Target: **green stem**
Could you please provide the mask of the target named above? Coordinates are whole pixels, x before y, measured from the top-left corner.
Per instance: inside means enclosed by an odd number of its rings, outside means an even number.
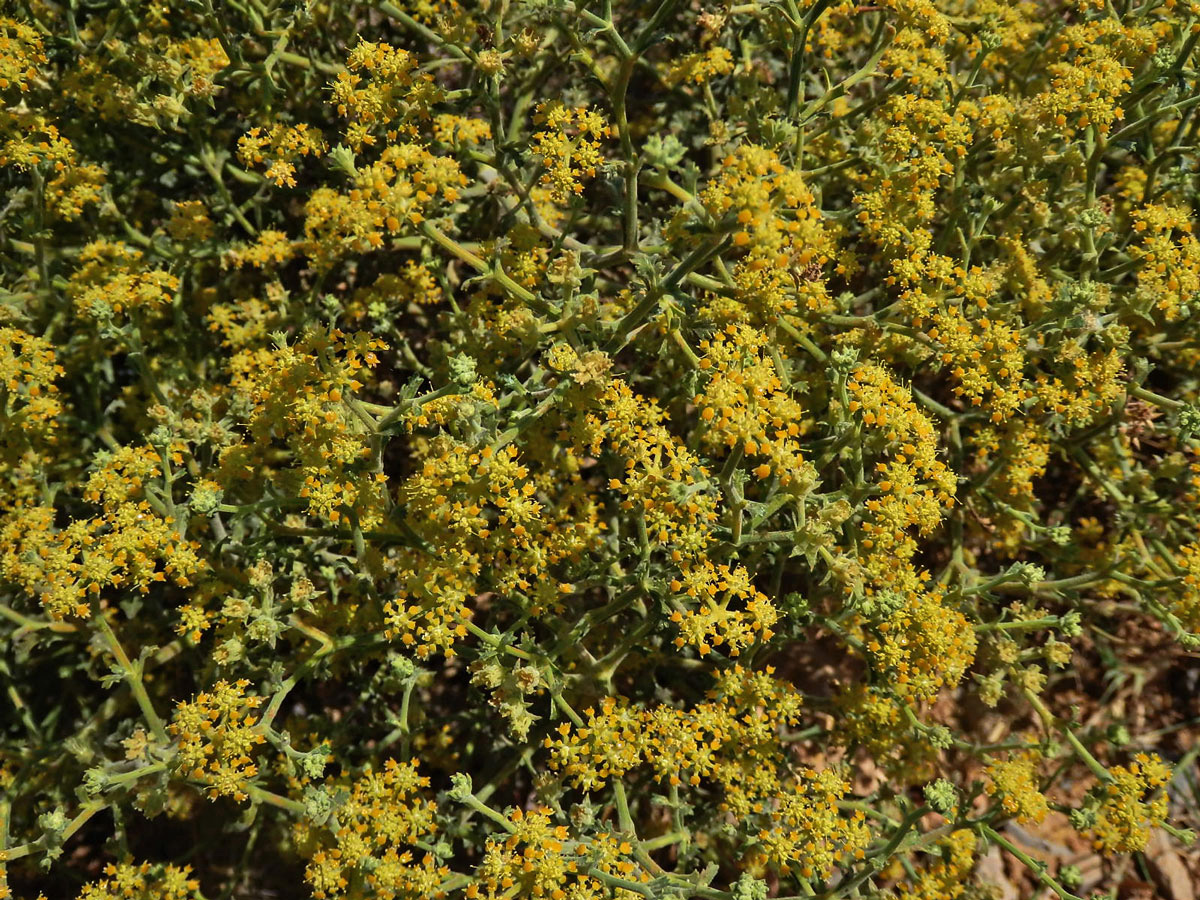
[[[439,246],[483,275],[487,276],[505,290],[542,314],[548,314],[552,312],[541,298],[520,285],[504,272],[498,265],[494,268],[490,266],[482,259],[442,232],[429,221],[424,221],[418,226],[421,233]]]
[[[1036,630],[1053,627],[1061,623],[1061,617],[1052,616],[1035,619],[988,623],[982,623],[974,626],[976,633],[982,633],[992,631],[1005,631]]]
[[[984,838],[1008,851],[1027,867],[1044,885],[1053,891],[1062,900],[1082,900],[1067,890],[1047,872],[1045,863],[1034,860],[1001,835],[994,829],[985,823],[979,823],[975,826]]]
[[[64,843],[76,833],[97,813],[106,808],[108,804],[102,800],[93,800],[83,805],[80,810],[63,831],[60,839]],[[43,837],[38,840],[11,848],[5,851],[3,860],[0,865],[28,856],[45,849],[45,841]]]
[[[1131,383],[1126,390],[1132,396],[1143,401],[1159,407],[1168,411],[1178,411],[1186,407],[1186,403],[1166,397]]]
[[[1065,723],[1058,720],[1052,715],[1038,696],[1026,688],[1023,692],[1027,700],[1038,714],[1048,729],[1053,729],[1056,725],[1066,738],[1080,759],[1101,782],[1108,783],[1112,781],[1113,777],[1103,765],[1091,754],[1074,733]]]
[[[305,803],[291,799],[255,785],[249,785],[245,788],[247,793],[254,801],[264,803],[289,812],[302,816],[306,813]]]
[[[486,631],[468,619],[465,624],[468,631],[490,646],[523,660],[530,661],[534,659],[530,654],[513,646],[505,641],[499,636]]]
[[[434,46],[459,59],[465,60],[469,57],[461,48],[445,39],[435,31],[424,26],[392,3],[384,1],[376,5],[379,11],[402,23],[406,28],[422,37]]]
[[[641,842],[641,847],[647,851],[653,851],[684,842],[690,839],[690,832],[680,831],[674,831],[656,838],[648,839]]]
[[[825,364],[829,361],[826,353],[782,317],[778,319],[778,326],[819,363]]]
[[[132,662],[124,651],[111,628],[102,610],[96,610],[94,614],[101,634],[107,643],[126,679],[147,723],[158,741],[165,745],[170,743],[170,739],[162,721],[155,710],[142,680],[141,664]]]

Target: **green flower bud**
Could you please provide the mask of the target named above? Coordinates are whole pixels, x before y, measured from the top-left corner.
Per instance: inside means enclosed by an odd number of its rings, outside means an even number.
[[[766,900],[768,893],[768,887],[767,883],[744,872],[733,886],[732,895],[734,900]]]
[[[97,766],[89,769],[85,772],[84,779],[84,790],[88,795],[95,796],[103,792],[109,781],[108,775],[102,767]]]
[[[1069,890],[1076,890],[1082,883],[1082,873],[1078,866],[1074,865],[1064,865],[1058,871],[1058,880]]]
[[[945,779],[940,778],[930,784],[925,786],[924,793],[929,806],[938,812],[944,815],[948,814],[958,801],[957,791],[953,784]]]
[[[456,772],[451,775],[451,787],[447,793],[447,796],[450,800],[461,803],[465,802],[473,794],[473,783],[470,775],[463,772]]]
[[[448,363],[450,378],[457,386],[467,387],[473,384],[477,377],[477,369],[475,359],[465,354],[457,354],[449,358]]]
[[[69,823],[67,816],[61,807],[56,807],[55,809],[39,816],[37,821],[44,833],[45,840],[49,846],[56,846],[61,844],[62,836]]]
[[[1097,811],[1091,807],[1084,807],[1071,811],[1068,817],[1072,827],[1079,831],[1086,831],[1091,829],[1095,826],[1097,819]]]
[[[1192,405],[1187,405],[1180,410],[1178,414],[1178,421],[1181,434],[1180,438],[1188,438],[1200,432],[1200,407]]]
[[[219,489],[214,490],[209,484],[201,483],[194,488],[189,499],[189,505],[192,511],[200,515],[208,516],[216,512],[223,499],[223,491]]]
[[[335,806],[333,798],[323,789],[315,787],[310,787],[305,790],[304,799],[305,818],[314,824],[319,825],[324,824],[333,812]]]
[[[416,669],[415,665],[411,659],[397,653],[389,653],[388,658],[388,662],[396,675],[402,679],[409,678],[415,673]]]
[[[949,728],[941,725],[934,725],[928,731],[926,736],[930,744],[936,749],[943,750],[948,749],[953,746],[954,742],[953,735]]]
[[[298,757],[296,761],[303,775],[310,779],[315,780],[321,777],[324,771],[329,751],[328,746],[322,745],[307,753]]]

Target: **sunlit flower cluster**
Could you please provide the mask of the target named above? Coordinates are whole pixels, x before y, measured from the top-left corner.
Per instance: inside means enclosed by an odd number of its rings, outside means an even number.
[[[766,900],[767,896],[965,900],[993,895],[990,871],[1062,900],[1120,890],[1131,857],[1196,824],[1172,785],[1173,765],[1190,758],[1185,675],[1200,644],[1200,318],[1198,1],[912,0],[694,3],[257,0],[152,4],[35,0],[0,16],[0,508],[0,892],[94,900],[311,895],[319,900]],[[1090,883],[1021,849],[1065,821],[1098,856]]]

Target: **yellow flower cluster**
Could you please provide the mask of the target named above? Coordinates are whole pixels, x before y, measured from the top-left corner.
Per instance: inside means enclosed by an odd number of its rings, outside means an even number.
[[[192,900],[199,897],[199,881],[191,877],[191,866],[178,867],[171,865],[153,867],[148,863],[135,864],[126,862],[117,864],[109,863],[104,870],[105,877],[84,885],[78,896],[78,900]]]
[[[869,836],[864,813],[858,810],[846,818],[837,804],[850,790],[850,784],[832,768],[819,771],[801,769],[795,779],[781,780],[778,794],[768,805],[764,823],[757,835],[757,845],[750,858],[756,864],[764,864],[784,875],[793,874],[805,879],[827,878],[836,865],[864,858]],[[746,811],[759,812],[758,798]]]
[[[47,61],[41,37],[31,25],[8,17],[0,18],[0,91],[15,87],[21,91],[28,91],[30,81],[37,77],[39,65]]]
[[[494,451],[441,438],[430,443],[420,470],[406,479],[399,492],[411,529],[438,552],[406,548],[396,559],[403,591],[385,603],[386,633],[424,657],[438,650],[451,652],[455,642],[466,634],[466,622],[472,613],[469,604],[484,588],[522,596],[539,609],[546,605],[538,599],[554,568],[568,560],[577,560],[597,543],[604,529],[591,499],[572,484],[564,487],[531,472],[521,461],[516,446],[510,445]]]
[[[733,70],[733,56],[727,48],[720,46],[714,46],[702,51],[686,54],[671,64],[664,74],[663,79],[668,86],[677,86],[681,84],[701,85],[717,77],[730,74]]]
[[[493,136],[490,123],[482,119],[443,113],[435,116],[432,125],[432,137],[440,143],[460,147],[476,146],[491,140]]]
[[[932,315],[929,336],[937,345],[941,362],[951,368],[951,373],[959,383],[953,390],[956,395],[967,398],[974,407],[986,404],[992,423],[1003,422],[1018,412],[1024,402],[1035,395],[1023,385],[1024,356],[1023,351],[1024,340],[1019,330],[1005,323],[985,316],[977,319],[968,319],[958,307],[949,307]]]
[[[290,127],[276,124],[266,131],[259,127],[253,128],[238,140],[238,157],[246,166],[257,166],[269,161],[264,175],[276,185],[292,187],[296,185],[295,176],[295,163],[298,158],[309,156],[319,157],[326,149],[324,139],[304,122]]]
[[[742,566],[716,565],[707,558],[696,564],[684,562],[677,578],[672,580],[670,587],[689,606],[673,611],[670,619],[679,626],[681,634],[674,640],[677,647],[692,645],[703,657],[715,647],[735,657],[756,642],[769,640],[773,635],[772,627],[779,620],[779,613],[770,599],[752,585],[750,573]]]
[[[348,795],[336,808],[336,819],[323,826],[304,823],[296,825],[296,840],[309,860],[304,876],[317,900],[367,896],[388,900],[413,897],[440,898],[446,895],[440,886],[449,872],[427,849],[416,860],[413,847],[436,836],[435,803],[422,797],[430,779],[418,773],[417,762],[400,763],[390,758],[379,772],[367,771],[346,788]],[[325,785],[322,796],[331,796],[337,785]]]
[[[1187,628],[1195,630],[1200,628],[1200,543],[1194,542],[1180,548],[1177,558],[1183,570],[1183,589],[1172,599],[1171,610]]]
[[[893,691],[862,684],[852,684],[836,696],[837,711],[836,734],[839,743],[851,748],[863,747],[875,762],[886,769],[890,777],[904,783],[919,783],[931,779],[936,755],[936,749],[912,728],[904,713],[902,702]]]
[[[939,591],[914,590],[901,595],[899,606],[870,628],[874,636],[868,639],[867,645],[872,665],[886,676],[899,696],[919,700],[932,700],[942,688],[956,686],[973,661],[977,644],[976,634],[962,613],[946,603]]]
[[[1106,855],[1140,853],[1167,819],[1171,766],[1104,715],[1077,735],[1061,671],[1105,633],[1125,636],[1072,676],[1089,677],[1146,636],[1166,668],[1200,644],[1199,240],[1195,237],[1200,0],[914,0],[696,3],[384,2],[36,3],[0,18],[0,269],[0,641],[14,648],[0,668],[15,715],[0,736],[0,863],[53,862],[46,886],[86,882],[81,899],[199,898],[190,870],[100,859],[105,847],[140,844],[162,811],[199,830],[229,826],[229,799],[253,822],[243,866],[204,846],[189,858],[207,891],[254,894],[277,871],[320,900],[586,900],[795,896],[957,900],[977,894],[976,854],[1008,846],[999,823],[1043,824],[1080,771],[1101,778],[1069,822]],[[970,707],[1004,700],[1017,729],[1040,720],[1040,740],[996,734]],[[1070,877],[1047,866],[1032,873],[1043,889],[1072,897]],[[1123,746],[1146,747],[1124,766],[1103,767]],[[1165,757],[1181,732],[1157,729]]]
[[[347,400],[362,384],[358,377],[378,363],[377,352],[385,347],[382,341],[362,334],[348,336],[334,329],[328,332],[311,332],[293,344],[271,348],[257,346],[240,351],[229,361],[231,401],[245,412],[248,435],[222,450],[220,474],[215,480],[227,491],[248,480],[254,473],[271,468],[271,449],[277,440],[284,440],[293,452],[297,496],[305,502],[308,514],[336,524],[351,515],[364,528],[370,528],[384,516],[383,484],[369,472],[372,452],[366,427]]]
[[[444,299],[443,290],[431,266],[409,259],[398,272],[381,274],[370,286],[361,288],[355,299],[369,308],[372,302],[384,304],[393,309],[403,309],[402,304],[410,303],[422,307],[434,307]]]
[[[180,201],[172,207],[170,218],[164,226],[171,238],[182,243],[201,243],[212,237],[215,227],[203,202],[199,201]]]
[[[404,423],[409,432],[434,426],[446,427],[463,420],[468,419],[483,410],[494,408],[496,401],[496,391],[494,383],[482,379],[475,382],[470,389],[462,393],[447,394],[430,400],[414,408],[405,414]]]
[[[737,666],[723,672],[706,702],[686,711],[663,705],[639,710],[608,696],[599,708],[586,710],[586,727],[559,726],[559,739],[546,738],[553,766],[572,784],[584,790],[596,790],[612,779],[622,779],[642,766],[649,767],[657,780],[675,786],[686,782],[694,786],[710,780],[722,788],[724,806],[741,820],[762,821],[762,828],[752,835],[758,862],[784,872],[793,869],[804,877],[825,877],[840,859],[857,855],[867,842],[861,814],[844,819],[835,803],[849,788],[837,772],[802,769],[791,776],[779,730],[798,725],[801,699],[790,687],[772,677],[773,669],[755,673]]]
[[[761,480],[775,474],[783,487],[808,485],[816,477],[810,467],[806,471],[799,443],[804,416],[800,404],[785,387],[769,354],[767,335],[747,326],[728,325],[712,339],[701,342],[700,349],[705,354],[699,365],[710,377],[702,392],[693,399],[707,428],[704,439],[707,446],[717,449],[728,448],[750,460],[755,477]]]
[[[1110,407],[1121,395],[1124,388],[1121,378],[1123,371],[1123,361],[1116,349],[1095,351],[1087,354],[1077,343],[1071,342],[1060,347],[1055,355],[1062,374],[1052,376],[1040,372],[1036,377],[1036,396],[1038,404],[1042,409],[1056,413],[1073,426],[1085,426]]]
[[[920,869],[915,878],[903,882],[896,887],[899,900],[954,900],[967,895],[969,875],[975,864],[977,839],[975,833],[969,829],[957,829],[934,845],[929,854],[931,861]]]
[[[221,88],[217,77],[232,63],[219,38],[195,35],[183,37],[171,33],[170,19],[159,16],[145,21],[135,41],[105,40],[107,32],[99,16],[79,30],[79,38],[95,41],[100,52],[86,55],[64,79],[63,87],[79,107],[94,112],[101,120],[131,122],[153,129],[175,129],[209,104]]]
[[[578,386],[588,396],[579,403],[587,412],[574,423],[580,453],[599,454],[603,448],[614,455],[624,469],[623,477],[609,479],[608,488],[619,495],[622,509],[640,511],[648,538],[667,551],[673,562],[698,557],[709,544],[717,516],[715,496],[704,488],[707,473],[696,454],[689,450],[665,425],[667,415],[654,400],[635,393],[624,380],[604,376]]]
[[[1132,214],[1132,227],[1142,241],[1129,249],[1138,264],[1135,297],[1146,310],[1158,310],[1167,321],[1175,321],[1185,314],[1189,303],[1194,303],[1200,294],[1200,242],[1193,233],[1192,212],[1185,207],[1154,205],[1135,210]]]
[[[585,841],[571,841],[568,827],[553,824],[553,809],[538,807],[531,810],[513,809],[507,814],[508,836],[503,839],[488,838],[484,857],[465,893],[468,899],[498,900],[514,896],[555,900],[598,900],[611,897],[630,900],[640,895],[635,891],[612,887],[594,873],[603,873],[637,886],[650,880],[650,876],[635,862],[627,858],[632,852],[632,846],[608,833],[602,833]]]
[[[1102,134],[1107,134],[1115,123],[1124,118],[1124,110],[1117,100],[1129,89],[1132,78],[1132,65],[1155,49],[1152,33],[1147,29],[1130,29],[1117,20],[1103,17],[1065,27],[1055,38],[1059,53],[1067,59],[1049,64],[1047,70],[1050,80],[1047,89],[1032,99],[1032,111],[1041,123],[1053,126],[1060,133],[1070,133],[1093,126]]]
[[[971,129],[964,110],[950,111],[942,101],[903,93],[889,99],[871,125],[881,159],[872,179],[863,178],[865,189],[855,197],[861,211],[856,215],[865,233],[892,258],[893,282],[915,289],[921,278],[929,275],[945,277],[953,274],[953,261],[932,252],[933,236],[928,227],[937,213],[936,197],[945,179],[954,173],[954,161],[965,155],[971,140]],[[907,301],[919,309],[921,305],[915,298]]]
[[[276,268],[291,260],[298,252],[297,242],[291,241],[284,232],[274,229],[262,229],[252,243],[235,245],[228,253],[226,259],[228,264],[238,268],[249,266],[263,270]]]
[[[83,215],[85,207],[99,203],[106,179],[105,170],[99,166],[81,162],[75,154],[69,154],[65,161],[55,162],[56,175],[46,184],[46,196],[49,213],[65,221],[73,221]]]
[[[706,224],[733,231],[733,246],[740,254],[728,275],[728,289],[709,296],[702,313],[715,322],[744,322],[773,331],[780,316],[830,310],[832,305],[822,270],[835,256],[839,227],[822,216],[817,200],[799,172],[783,163],[775,150],[752,144],[743,144],[723,160],[720,174],[706,183],[695,199],[710,221]],[[671,232],[683,238],[695,215],[691,206],[684,206],[670,222]]]
[[[1037,423],[1022,420],[1014,422],[1004,429],[981,428],[974,436],[975,461],[983,472],[992,466],[998,466],[993,480],[994,488],[1008,503],[1024,507],[1034,499],[1034,482],[1043,475],[1049,462],[1050,436],[1045,427]]]
[[[989,795],[999,797],[1002,810],[1020,823],[1042,823],[1049,811],[1048,800],[1039,788],[1039,771],[1042,761],[1039,753],[1030,751],[1012,754],[1006,759],[997,759],[988,764],[987,773],[990,780],[987,789]]]
[[[1110,768],[1111,782],[1098,787],[1099,805],[1092,833],[1094,847],[1106,854],[1139,852],[1145,849],[1153,829],[1166,820],[1168,812],[1168,799],[1165,788],[1172,776],[1171,767],[1155,754],[1139,753],[1128,766],[1115,766]]]
[[[915,527],[922,536],[931,533],[941,521],[945,509],[953,506],[956,487],[955,475],[940,457],[938,434],[930,418],[917,408],[910,390],[896,383],[887,369],[875,363],[866,363],[854,369],[847,384],[848,410],[873,434],[882,439],[887,459],[876,463],[878,495],[866,501],[866,508],[872,517],[861,526],[865,537],[861,544],[868,552],[872,574],[884,584],[891,582],[897,563],[910,559],[917,546],[908,529]]]
[[[347,60],[347,71],[340,72],[331,86],[332,100],[340,115],[350,117],[352,121],[346,133],[347,142],[353,150],[376,143],[376,139],[371,133],[373,128],[383,127],[388,141],[394,141],[398,135],[416,133],[412,120],[428,119],[430,108],[440,94],[430,73],[417,72],[417,61],[409,51],[384,43],[362,40],[352,49]]]
[[[560,739],[545,738],[555,766],[573,785],[588,791],[646,764],[654,768],[656,779],[672,784],[715,779],[736,795],[753,790],[753,785],[740,781],[744,773],[782,761],[778,729],[798,725],[802,700],[796,692],[772,677],[774,669],[755,673],[736,665],[723,674],[712,691],[710,700],[689,711],[663,706],[638,710],[607,696],[599,708],[586,710],[587,727],[573,729],[567,723],[559,726]]]
[[[569,107],[557,101],[538,104],[534,120],[541,129],[533,134],[532,149],[545,168],[540,184],[549,189],[553,202],[565,204],[571,197],[582,193],[585,181],[593,177],[604,158],[602,153],[603,143],[611,134],[611,129],[601,113],[581,107]]]
[[[57,420],[62,410],[56,381],[64,372],[49,342],[17,328],[0,326],[0,474],[6,474],[23,461],[32,462],[27,457],[53,438]]]
[[[143,253],[129,246],[102,239],[88,244],[79,255],[79,268],[71,277],[67,291],[80,315],[101,320],[145,310],[151,312],[171,303],[179,286],[178,278],[166,270],[146,267]]]
[[[207,566],[198,553],[199,543],[183,539],[175,530],[173,518],[151,503],[150,481],[162,478],[159,453],[148,447],[126,447],[97,455],[96,466],[84,485],[84,499],[101,507],[101,514],[90,518],[77,518],[58,528],[53,507],[32,501],[15,506],[0,521],[0,536],[4,537],[0,557],[0,576],[20,586],[27,595],[40,598],[42,605],[54,619],[90,616],[90,599],[108,587],[135,588],[144,595],[153,583],[165,581],[168,575],[179,586],[190,586],[193,578]]]
[[[199,693],[193,700],[178,702],[168,730],[178,740],[177,763],[184,776],[206,787],[209,799],[230,795],[237,803],[248,799],[251,780],[259,771],[252,758],[256,747],[267,740],[256,727],[258,719],[253,713],[264,702],[262,697],[245,694],[250,682],[242,679],[235,682],[219,681],[210,691]]]
[[[407,232],[430,216],[441,203],[452,203],[467,180],[454,159],[436,155],[419,144],[388,144],[374,163],[356,170],[352,187],[347,193],[324,187],[313,191],[306,205],[304,250],[318,267],[327,268],[351,253],[368,253],[385,245],[386,238]]]

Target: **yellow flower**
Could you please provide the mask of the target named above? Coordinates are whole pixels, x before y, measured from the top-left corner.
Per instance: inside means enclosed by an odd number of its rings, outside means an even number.
[[[1171,768],[1156,754],[1139,753],[1127,766],[1114,766],[1110,768],[1111,781],[1096,788],[1100,802],[1095,825],[1091,829],[1094,847],[1106,854],[1139,852],[1145,849],[1152,830],[1164,822],[1168,813],[1168,797],[1165,789],[1172,775]]]
[[[250,682],[243,679],[236,682],[220,681],[209,691],[200,693],[191,701],[183,701],[178,704],[168,729],[170,734],[178,738],[178,765],[183,775],[205,786],[210,799],[228,795],[238,802],[247,800],[250,781],[259,771],[252,758],[256,747],[267,740],[256,727],[258,720],[252,713],[262,704],[264,698],[244,693]]]
[[[534,120],[542,128],[533,135],[532,148],[546,170],[541,177],[541,184],[549,189],[554,202],[566,203],[569,198],[582,192],[585,181],[595,176],[597,167],[603,162],[602,148],[604,139],[610,137],[611,129],[601,114],[583,107],[570,108],[557,101],[538,104]]]

